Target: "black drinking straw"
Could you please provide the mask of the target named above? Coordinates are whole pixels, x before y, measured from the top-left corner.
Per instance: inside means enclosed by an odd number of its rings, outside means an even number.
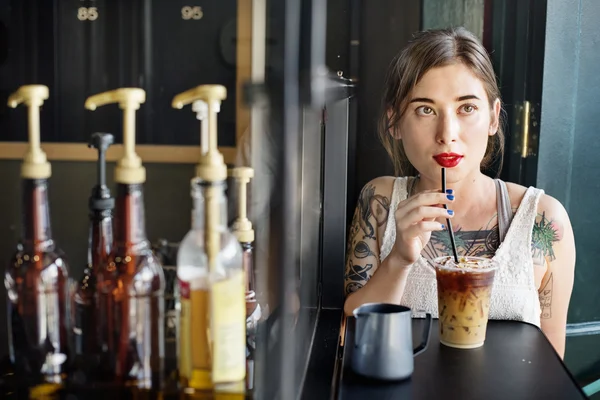
[[[446,218],[449,235],[450,235],[451,245],[455,261],[457,264],[459,263],[457,251],[451,221],[449,218]],[[442,192],[446,194],[446,170],[443,166],[441,170]],[[444,208],[447,210],[448,209],[447,204],[444,204]]]

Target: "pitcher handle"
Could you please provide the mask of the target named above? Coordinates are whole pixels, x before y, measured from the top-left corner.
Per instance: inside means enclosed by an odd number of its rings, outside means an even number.
[[[413,350],[413,356],[416,356],[420,354],[426,350],[428,345],[430,336],[431,326],[432,317],[430,313],[426,313],[425,320],[426,318],[426,325],[424,329],[423,328],[422,340],[420,344]]]

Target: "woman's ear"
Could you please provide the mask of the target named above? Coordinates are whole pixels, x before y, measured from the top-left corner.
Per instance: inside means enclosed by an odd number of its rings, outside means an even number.
[[[497,97],[493,104],[492,111],[492,116],[489,129],[489,136],[492,136],[496,134],[498,130],[499,126],[499,117],[501,109],[501,102]]]
[[[393,138],[397,140],[401,140],[401,135],[397,126],[390,126],[388,130],[388,132]],[[388,110],[387,113],[387,118],[388,122],[392,120],[393,116],[394,113],[390,110]]]

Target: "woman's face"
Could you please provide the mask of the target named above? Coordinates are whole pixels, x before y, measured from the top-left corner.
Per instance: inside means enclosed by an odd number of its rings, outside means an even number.
[[[395,134],[396,139],[401,139],[408,159],[421,175],[434,179],[438,179],[441,167],[447,167],[448,181],[457,181],[480,169],[480,165],[485,153],[489,136],[494,135],[498,128],[498,118],[500,110],[500,101],[496,100],[491,110],[487,95],[482,82],[462,62],[431,69],[422,78],[409,95],[408,106],[400,122],[399,130]]]

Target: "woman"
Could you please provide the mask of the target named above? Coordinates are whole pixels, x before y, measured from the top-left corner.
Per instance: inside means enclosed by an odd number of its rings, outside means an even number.
[[[492,65],[486,51],[474,35],[462,28],[422,32],[391,63],[385,88],[380,136],[399,177],[379,177],[365,185],[359,199],[349,236],[345,283],[346,298],[344,308],[347,315],[363,303],[380,302],[402,304],[417,310],[427,310],[437,317],[437,294],[435,273],[426,260],[452,254],[445,225],[446,218],[451,218],[459,255],[479,256],[496,259],[499,263],[490,308],[490,318],[520,320],[540,326],[560,356],[564,356],[567,312],[574,279],[575,249],[572,228],[564,207],[555,199],[538,189],[492,179],[480,171],[503,157],[504,141],[501,100]],[[441,193],[441,167],[447,167],[447,193]]]

